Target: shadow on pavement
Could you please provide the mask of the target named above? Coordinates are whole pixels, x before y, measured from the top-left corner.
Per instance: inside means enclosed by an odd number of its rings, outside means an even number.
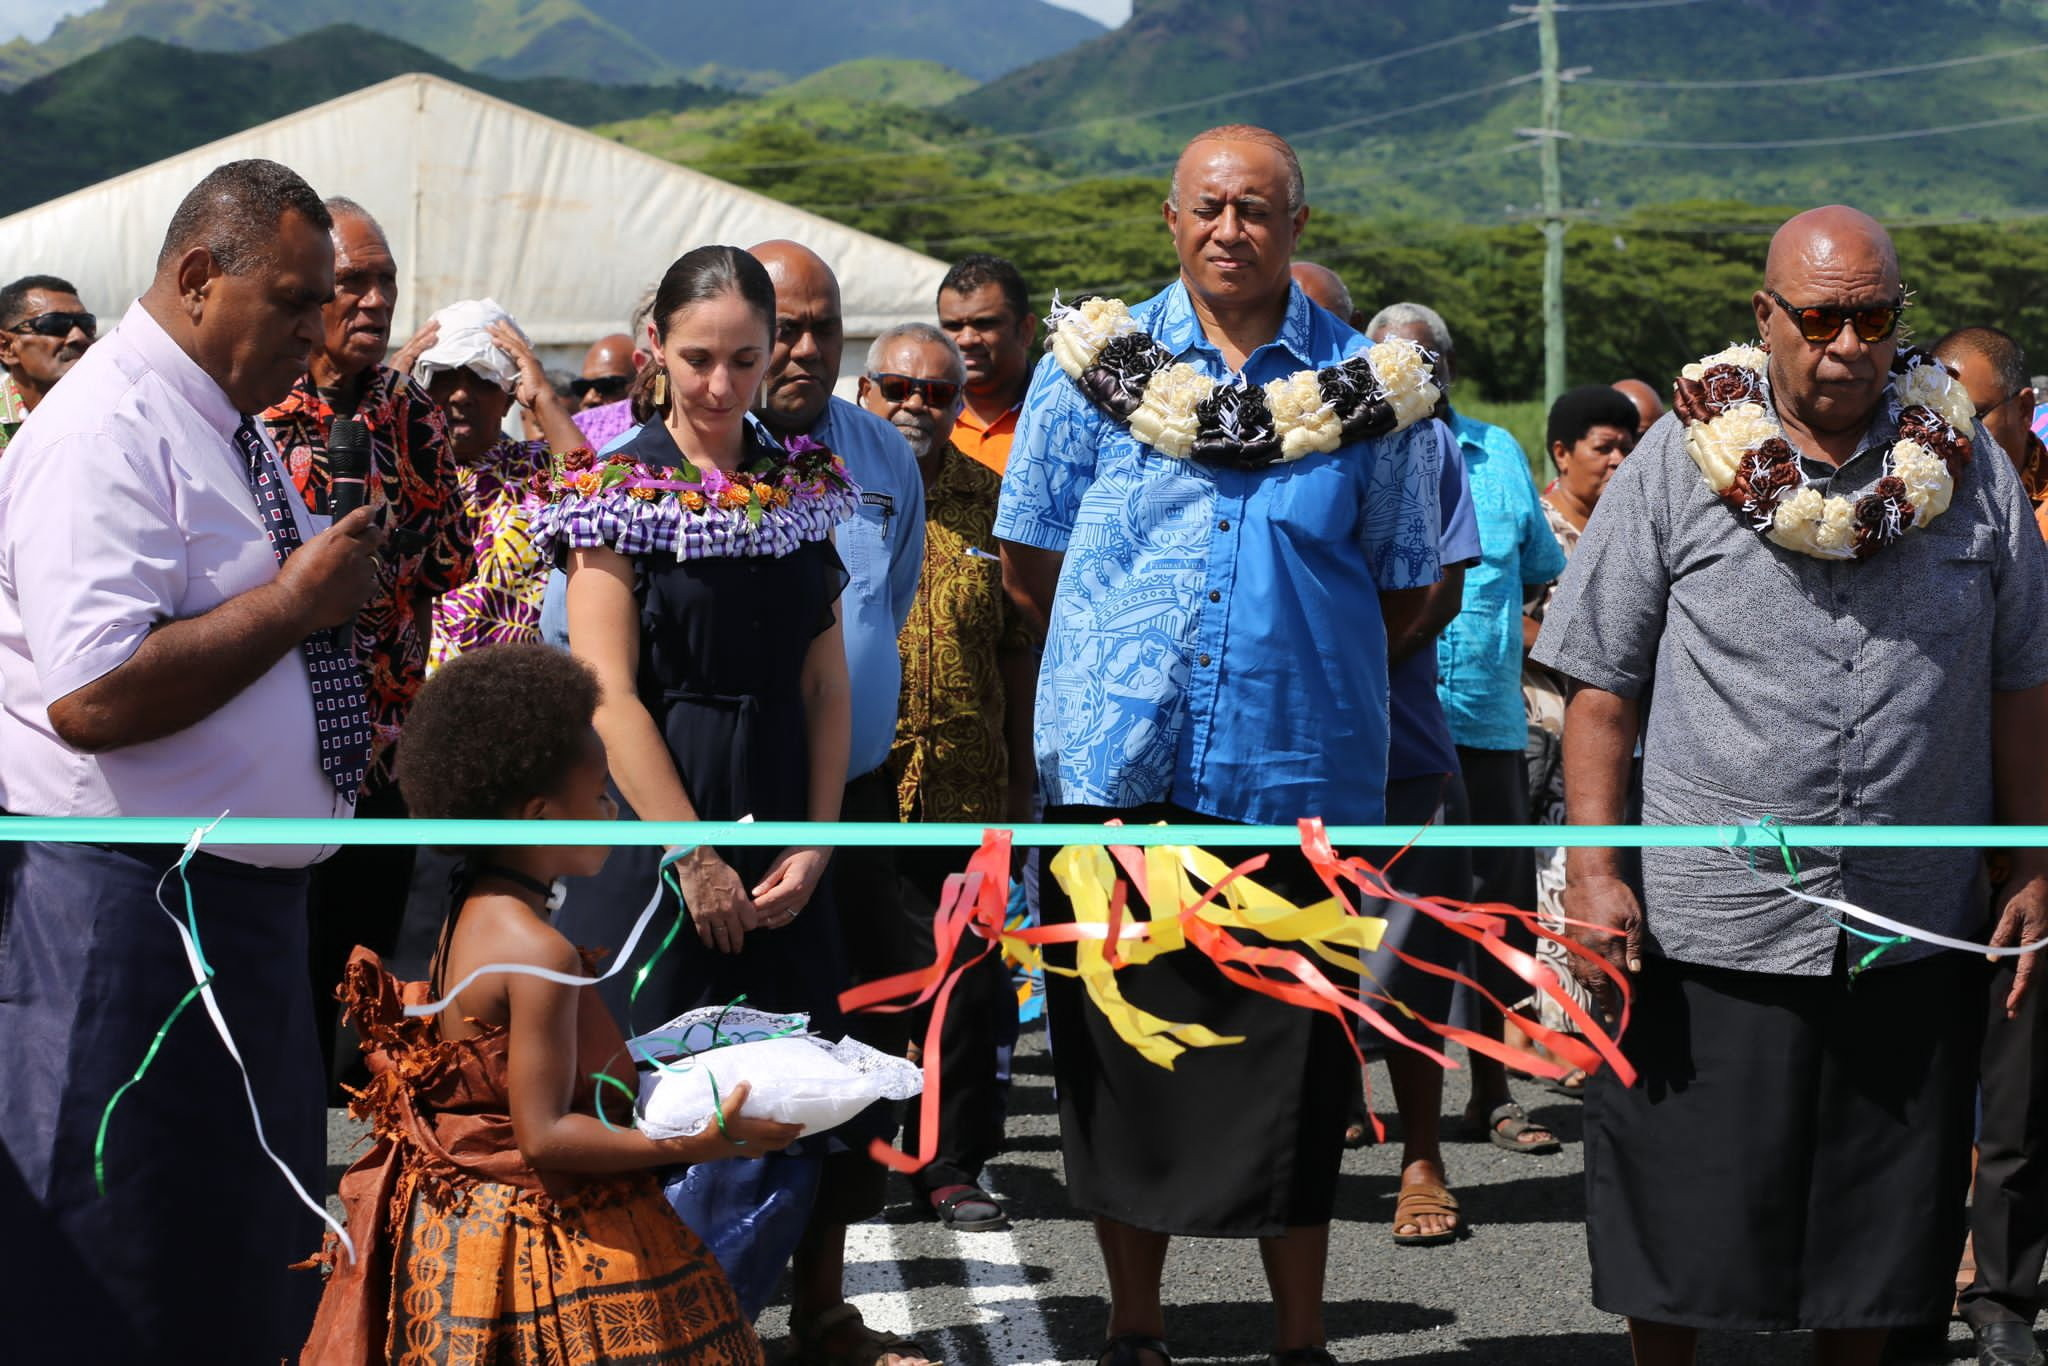
[[[1270,1349],[1271,1306],[1264,1298],[1252,1301],[1169,1306],[1166,1337],[1178,1363],[1264,1361]],[[1454,1321],[1452,1313],[1405,1302],[1349,1300],[1327,1302],[1325,1310],[1333,1339],[1383,1333],[1402,1334],[1444,1328]],[[1108,1306],[1099,1297],[1070,1295],[1045,1297],[1038,1302],[1049,1335],[1064,1361],[1094,1361],[1101,1350]]]

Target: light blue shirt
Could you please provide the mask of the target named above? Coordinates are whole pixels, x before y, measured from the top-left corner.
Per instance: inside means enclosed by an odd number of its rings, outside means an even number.
[[[925,521],[923,481],[906,441],[890,422],[836,396],[810,435],[839,455],[862,494],[859,512],[838,527],[834,541],[850,577],[839,606],[851,687],[852,715],[849,777],[860,776],[884,765],[894,740],[901,689],[901,662],[897,640],[914,602],[924,554]]]
[[[851,691],[849,779],[883,766],[895,735],[902,669],[897,639],[912,607],[922,563],[925,528],[923,483],[913,455],[893,424],[835,396],[810,435],[841,457],[863,494],[858,514],[837,527],[834,544],[850,577],[839,603]],[[567,649],[566,574],[553,570],[543,597],[540,628],[544,640]],[[631,440],[638,430],[635,426],[605,447],[607,452]]]
[[[1566,558],[1544,516],[1525,454],[1505,429],[1454,413],[1451,424],[1463,453],[1479,523],[1482,559],[1465,574],[1462,610],[1438,640],[1439,693],[1455,743],[1466,748],[1521,751],[1525,746],[1528,725],[1521,691],[1523,588],[1553,581],[1565,570]]]
[[[1047,803],[1126,808],[1164,800],[1231,821],[1285,824],[1313,814],[1338,822],[1380,822],[1388,751],[1388,674],[1379,592],[1425,586],[1439,578],[1438,460],[1433,424],[1258,471],[1222,469],[1160,455],[1095,408],[1048,355],[1037,370],[1014,438],[995,529],[1001,539],[1064,553],[1037,693],[1036,751]],[[1242,378],[1256,384],[1339,362],[1369,344],[1294,288],[1279,336],[1247,357]],[[1168,352],[1220,381],[1233,376],[1197,322],[1184,286],[1178,283],[1131,312]]]

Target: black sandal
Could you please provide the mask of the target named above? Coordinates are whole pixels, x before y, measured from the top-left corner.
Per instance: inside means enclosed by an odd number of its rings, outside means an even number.
[[[983,1231],[1005,1227],[1008,1216],[1002,1204],[985,1190],[971,1183],[944,1187],[931,1191],[927,1196],[931,1209],[940,1223],[955,1231]],[[977,1206],[985,1208],[987,1213],[975,1212]]]
[[[1337,1366],[1336,1360],[1324,1346],[1308,1346],[1271,1354],[1268,1359],[1268,1366]]]
[[[1098,1360],[1097,1366],[1145,1366],[1139,1355],[1142,1351],[1154,1353],[1165,1366],[1173,1366],[1173,1359],[1165,1342],[1158,1337],[1136,1333],[1125,1333],[1110,1338]]]

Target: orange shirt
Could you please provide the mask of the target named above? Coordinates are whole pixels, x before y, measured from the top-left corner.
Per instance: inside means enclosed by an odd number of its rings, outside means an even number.
[[[2019,471],[2024,490],[2034,508],[2038,525],[2044,537],[2048,539],[2048,447],[2037,434],[2030,432],[2028,438],[2028,451]]]
[[[1005,470],[1012,440],[1022,405],[1021,401],[985,425],[970,406],[964,405],[953,430],[952,441],[961,452],[1000,475]]]

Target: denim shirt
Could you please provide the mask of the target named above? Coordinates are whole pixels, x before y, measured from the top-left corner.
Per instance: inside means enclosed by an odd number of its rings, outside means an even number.
[[[1438,662],[1433,640],[1390,667],[1390,748],[1387,782],[1457,773],[1460,767],[1454,740],[1438,692]],[[1465,565],[1469,575],[1483,553],[1471,489],[1458,443],[1441,423],[1431,423],[1439,435],[1441,472],[1439,483],[1441,518],[1440,559],[1445,566]]]
[[[1382,817],[1388,749],[1388,674],[1380,592],[1426,586],[1440,577],[1437,437],[1428,421],[1391,436],[1255,471],[1217,468],[1161,455],[1095,408],[1048,355],[1037,369],[1014,440],[995,530],[1002,539],[1064,554],[1037,692],[1035,743],[1046,802],[1124,808],[1165,800],[1233,822],[1286,823],[1314,814],[1335,822],[1378,823]],[[1254,385],[1339,362],[1369,343],[1293,289],[1280,335],[1247,356],[1241,377]],[[1131,312],[1170,354],[1221,382],[1235,378],[1202,331],[1184,286],[1179,282]]]

